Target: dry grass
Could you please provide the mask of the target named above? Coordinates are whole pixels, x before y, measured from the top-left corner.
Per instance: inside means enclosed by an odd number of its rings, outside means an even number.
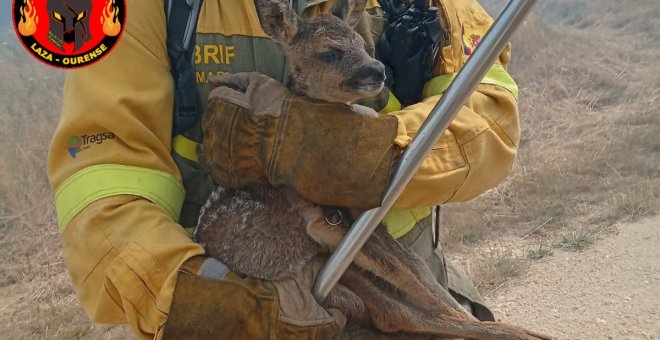
[[[548,243],[559,243],[564,236],[584,231],[592,235],[621,221],[633,221],[644,216],[658,213],[660,192],[660,65],[657,55],[660,51],[652,41],[660,35],[660,6],[651,0],[638,1],[633,3],[609,0],[591,1],[554,0],[539,3],[534,17],[527,21],[514,40],[514,54],[510,69],[521,88],[520,110],[523,133],[519,149],[519,156],[513,172],[506,182],[474,201],[464,204],[446,206],[443,210],[445,223],[444,244],[450,251],[469,252],[495,238],[508,236],[520,242],[538,240]],[[489,8],[500,9],[503,1],[485,1]],[[481,274],[472,269],[473,279]]]
[[[593,243],[593,238],[592,233],[584,229],[579,230],[571,231],[569,233],[561,236],[561,240],[558,242],[558,246],[564,250],[571,251],[579,251],[583,250],[588,246]]]
[[[484,295],[488,295],[511,280],[524,274],[529,266],[529,261],[523,257],[513,253],[512,249],[491,248],[486,256],[477,262],[476,270],[471,273],[473,282]]]
[[[660,191],[660,75],[659,50],[654,43],[660,36],[660,8],[654,0],[640,0],[633,3],[610,0],[589,1],[549,0],[542,2],[515,38],[511,71],[521,87],[521,115],[523,132],[517,165],[506,182],[474,201],[443,208],[443,243],[452,252],[463,251],[459,244],[468,245],[466,253],[473,253],[487,241],[506,236],[518,243],[533,242],[538,249],[518,255],[510,250],[488,251],[477,260],[470,273],[481,290],[487,293],[524,272],[531,258],[548,256],[547,249],[537,245],[562,243],[562,235],[570,237],[581,231],[592,237],[602,228],[658,212]],[[48,142],[57,120],[62,73],[43,66],[26,55],[12,35],[0,35],[0,60],[4,64],[0,76],[0,136],[4,146],[0,150],[0,278],[0,334],[7,339],[40,338],[72,339],[76,338],[127,337],[125,330],[92,325],[78,306],[63,263],[58,232],[54,222],[51,194],[45,178],[45,165]],[[501,8],[502,0],[484,0],[490,8]]]
[[[49,141],[57,121],[59,106],[59,97],[63,81],[63,73],[44,66],[25,54],[13,35],[0,35],[0,59],[4,65],[0,77],[0,139],[4,142],[0,152],[0,274],[0,337],[7,339],[74,339],[84,337],[97,338],[106,333],[109,327],[97,326],[88,321],[78,303],[63,262],[58,229],[55,222],[51,191],[46,180],[46,158]]]
[[[528,258],[532,260],[539,260],[553,255],[553,252],[548,248],[541,244],[538,248],[530,250],[528,250],[527,255]]]

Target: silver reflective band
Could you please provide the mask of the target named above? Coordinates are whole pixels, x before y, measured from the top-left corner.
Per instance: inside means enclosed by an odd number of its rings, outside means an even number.
[[[229,271],[228,267],[224,263],[219,261],[215,258],[209,257],[203,263],[200,267],[197,274],[200,276],[217,280],[223,280]]]

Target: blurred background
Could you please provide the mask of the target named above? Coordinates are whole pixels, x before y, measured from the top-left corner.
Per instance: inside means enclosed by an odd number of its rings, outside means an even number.
[[[544,0],[514,37],[510,71],[520,86],[522,133],[518,161],[511,176],[502,184],[472,202],[443,206],[442,242],[449,258],[466,270],[480,290],[497,309],[498,318],[541,328],[563,338],[620,338],[599,321],[591,334],[568,329],[559,334],[539,323],[514,318],[498,300],[501,287],[514,290],[517,283],[554,258],[582,257],[589,260],[588,252],[593,245],[617,234],[619,225],[647,221],[659,212],[660,180],[660,44],[660,3],[656,0],[617,1],[613,0]],[[27,54],[16,38],[11,25],[11,0],[0,0],[0,194],[0,338],[15,339],[125,338],[131,336],[125,328],[90,323],[78,304],[63,261],[58,229],[55,223],[52,194],[46,179],[46,158],[50,139],[58,120],[64,72],[43,65]],[[614,329],[633,327],[640,331],[627,334],[625,338],[656,339],[660,337],[660,310],[657,304],[648,306],[649,320],[610,325]],[[507,1],[481,0],[494,17]],[[660,276],[649,282],[660,294]],[[571,320],[555,313],[548,311],[547,318]],[[581,273],[561,272],[567,278]]]

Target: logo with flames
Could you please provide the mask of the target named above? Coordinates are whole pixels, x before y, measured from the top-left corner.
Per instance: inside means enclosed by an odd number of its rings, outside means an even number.
[[[488,29],[484,27],[474,28],[467,29],[463,24],[461,28],[463,51],[466,56],[472,55],[475,49],[478,45]]]
[[[101,59],[110,52],[120,38],[125,26],[126,10],[125,0],[13,0],[13,15],[14,27],[18,37],[28,51],[37,59],[50,65],[62,68],[77,68],[89,65]]]

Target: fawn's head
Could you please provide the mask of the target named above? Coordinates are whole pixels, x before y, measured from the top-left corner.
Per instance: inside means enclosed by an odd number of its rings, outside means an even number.
[[[383,89],[385,77],[385,69],[382,63],[369,56],[365,50],[365,40],[352,28],[361,20],[366,4],[366,0],[339,0],[336,6],[332,9],[331,14],[325,14],[312,18],[302,18],[293,9],[289,0],[254,0],[263,31],[281,45],[289,61],[290,71],[290,80],[293,90],[299,94],[323,101],[349,103],[358,99],[372,97],[378,94]]]

